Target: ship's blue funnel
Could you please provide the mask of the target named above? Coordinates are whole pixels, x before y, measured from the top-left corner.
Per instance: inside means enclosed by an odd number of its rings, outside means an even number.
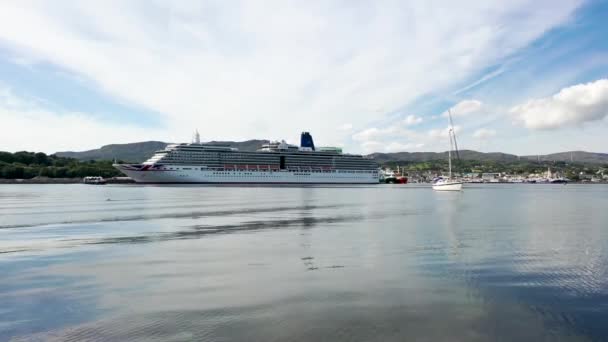
[[[313,139],[309,132],[302,132],[301,137],[301,147],[308,147],[312,149],[314,152],[315,148],[313,140]]]

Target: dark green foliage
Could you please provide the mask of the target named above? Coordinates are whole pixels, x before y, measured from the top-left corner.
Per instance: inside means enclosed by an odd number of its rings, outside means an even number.
[[[502,153],[486,153],[468,150],[462,150],[460,154],[460,160],[453,159],[453,169],[460,173],[507,173],[513,175],[526,175],[545,172],[550,167],[552,171],[559,172],[574,180],[579,179],[579,174],[595,174],[599,169],[608,167],[608,154],[585,152],[579,151],[537,156],[519,156]],[[368,155],[380,164],[395,169],[397,165],[411,172],[443,172],[448,171],[447,152],[436,153],[432,152],[400,152],[396,153],[376,153]]]
[[[549,167],[552,171],[561,173],[573,180],[578,180],[581,172],[585,174],[594,174],[599,170],[608,168],[608,164],[584,163],[557,161],[534,161],[522,158],[520,159],[500,161],[492,160],[453,160],[453,171],[460,173],[507,173],[513,175],[526,175],[545,172]],[[444,172],[448,170],[447,156],[446,159],[440,160],[414,161],[401,161],[395,160],[380,162],[381,165],[394,169],[398,166],[408,172],[423,172],[427,171],[436,172]]]
[[[4,162],[5,163],[11,163],[14,161],[14,157],[12,153],[8,152],[0,151],[0,163]]]
[[[56,178],[77,177],[94,176],[111,177],[120,175],[120,172],[113,168],[111,161],[95,161],[81,162],[75,159],[62,157],[55,155],[47,155],[40,152],[36,153],[21,151],[16,153],[0,152],[0,178],[15,179],[30,179],[38,176],[43,177]]]

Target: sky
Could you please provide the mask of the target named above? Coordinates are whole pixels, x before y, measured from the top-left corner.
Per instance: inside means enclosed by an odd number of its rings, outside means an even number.
[[[204,140],[282,139],[298,144],[300,131],[310,131],[317,146],[340,146],[353,153],[448,150],[446,111],[451,110],[460,148],[490,152],[497,151],[523,155],[575,150],[606,152],[608,121],[608,0],[575,0],[349,1],[187,1],[134,0],[30,1],[0,1],[0,150],[56,152],[94,149],[106,144],[145,141],[189,142],[196,128]]]

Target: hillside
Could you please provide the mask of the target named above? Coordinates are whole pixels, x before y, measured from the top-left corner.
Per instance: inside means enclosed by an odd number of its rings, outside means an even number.
[[[74,158],[80,160],[120,160],[130,162],[142,162],[152,156],[154,152],[165,148],[169,143],[157,141],[147,141],[134,143],[105,145],[98,149],[79,152],[57,152],[56,155],[62,157]],[[261,147],[268,140],[249,140],[241,142],[221,141],[211,141],[210,144],[227,145],[234,147],[244,151],[254,151]]]
[[[538,156],[534,155],[526,156],[522,156],[522,158],[537,161],[535,160],[546,161],[560,161],[569,162],[571,161],[581,163],[591,164],[595,164],[608,163],[608,154],[604,153],[597,153],[581,151],[567,151],[569,152],[564,152]]]
[[[156,150],[164,149],[167,143],[158,141],[148,141],[144,142],[141,142],[125,144],[113,144],[100,147],[102,148],[79,152],[57,152],[56,155],[60,157],[64,157],[73,158],[81,160],[111,160],[115,159],[132,162],[142,162],[153,154]]]
[[[156,151],[164,148],[168,143],[157,141],[149,141],[135,143],[106,145],[98,149],[79,152],[56,152],[57,156],[74,158],[81,160],[111,160],[115,159],[130,162],[143,162]],[[470,150],[464,150],[459,152],[461,160],[466,160],[486,162],[487,161],[499,162],[534,161],[552,162],[559,161],[570,162],[571,158],[575,162],[585,164],[608,164],[608,154],[579,151],[566,152],[535,156],[523,156],[519,157],[515,155],[497,152],[487,153]],[[447,151],[445,152],[406,152],[384,153],[373,153],[367,156],[382,164],[389,162],[425,162],[447,159]],[[240,142],[228,141],[212,141],[207,143],[214,144],[228,145],[243,151],[255,151],[269,141],[254,139]]]
[[[445,152],[407,152],[385,153],[373,153],[368,156],[381,163],[392,162],[423,162],[435,160],[443,160],[447,159],[447,151]],[[491,161],[514,161],[519,158],[515,155],[495,152],[491,153],[486,153],[469,150],[464,150],[459,152],[460,158],[464,160]]]

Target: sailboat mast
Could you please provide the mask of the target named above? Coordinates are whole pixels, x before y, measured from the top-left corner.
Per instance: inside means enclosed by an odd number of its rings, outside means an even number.
[[[452,178],[452,171],[451,154],[452,145],[451,140],[451,134],[450,136],[450,148],[448,152],[448,156],[449,172],[449,178]]]
[[[449,125],[451,129],[451,135],[453,139],[453,142],[457,158],[460,161],[459,151],[457,141],[453,123],[451,115],[451,109],[448,110]]]
[[[453,147],[452,138],[452,124],[451,115],[449,111],[448,112],[448,121],[449,127],[448,125],[449,144],[450,146],[448,151],[448,155],[449,175],[450,180],[452,177],[452,169],[451,152]]]

